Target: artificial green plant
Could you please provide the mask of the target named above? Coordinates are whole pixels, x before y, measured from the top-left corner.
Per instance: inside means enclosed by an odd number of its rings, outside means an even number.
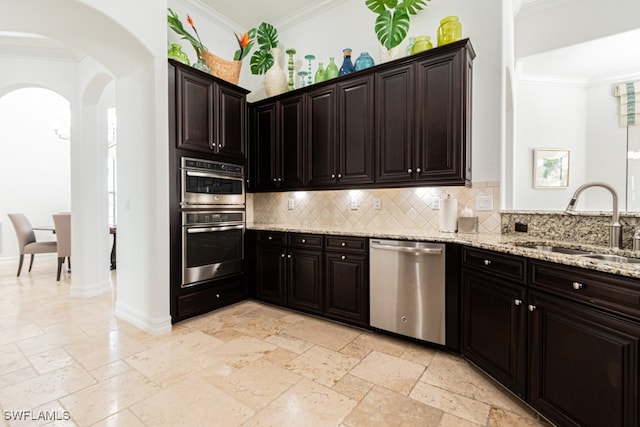
[[[410,22],[410,16],[417,14],[427,6],[426,2],[431,0],[365,0],[365,4],[370,10],[378,15],[374,26],[377,38],[385,48],[390,49],[397,46],[404,40],[408,33]]]

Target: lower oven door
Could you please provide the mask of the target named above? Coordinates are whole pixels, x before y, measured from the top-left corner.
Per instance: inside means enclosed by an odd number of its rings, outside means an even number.
[[[182,263],[183,267],[182,282],[182,287],[192,286],[204,281],[215,279],[242,272],[244,229],[244,225],[222,226],[197,226],[183,226],[183,256]]]

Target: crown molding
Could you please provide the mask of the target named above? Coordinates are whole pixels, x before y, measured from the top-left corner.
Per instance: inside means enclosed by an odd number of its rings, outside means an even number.
[[[218,11],[197,0],[172,0],[176,3],[179,4],[188,9],[196,11],[200,15],[202,15],[212,22],[233,33],[242,33],[245,31],[240,24],[228,18]]]
[[[293,26],[317,16],[318,15],[339,5],[346,2],[346,0],[324,0],[316,2],[312,5],[307,7],[276,21],[274,24],[280,31],[285,30]]]

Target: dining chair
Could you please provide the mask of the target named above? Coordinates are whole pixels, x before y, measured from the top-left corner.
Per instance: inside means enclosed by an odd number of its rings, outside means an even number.
[[[31,224],[25,215],[20,213],[7,214],[8,215],[14,227],[18,241],[20,255],[17,276],[18,278],[20,276],[25,254],[29,254],[31,255],[29,267],[29,272],[31,271],[35,254],[44,253],[53,253],[57,252],[57,243],[54,241],[37,241]]]
[[[70,262],[71,248],[71,214],[54,214],[53,217],[54,225],[57,238],[57,248],[58,260],[56,281],[60,280],[62,266],[66,257],[67,261],[67,269],[71,268]]]

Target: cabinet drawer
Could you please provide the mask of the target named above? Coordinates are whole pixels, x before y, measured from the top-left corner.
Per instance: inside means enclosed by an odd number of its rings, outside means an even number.
[[[286,242],[286,234],[281,232],[275,232],[261,231],[256,234],[258,235],[257,239],[258,243],[265,244],[269,244],[285,246]]]
[[[640,281],[629,278],[621,277],[579,268],[556,264],[552,264],[539,261],[531,261],[531,287],[588,304],[594,306],[604,307],[640,318]]]
[[[462,265],[465,267],[470,267],[486,273],[513,280],[520,282],[526,282],[526,259],[512,255],[474,248],[463,247],[462,256]]]
[[[288,233],[288,245],[292,247],[303,248],[311,248],[322,249],[322,236],[320,235],[309,234],[293,233]]]
[[[183,318],[206,312],[243,300],[247,296],[246,287],[242,278],[230,282],[204,290],[192,292],[178,297],[178,315]]]
[[[326,250],[331,250],[336,251],[358,253],[366,253],[367,247],[367,238],[350,237],[336,236],[325,236],[325,244]]]

